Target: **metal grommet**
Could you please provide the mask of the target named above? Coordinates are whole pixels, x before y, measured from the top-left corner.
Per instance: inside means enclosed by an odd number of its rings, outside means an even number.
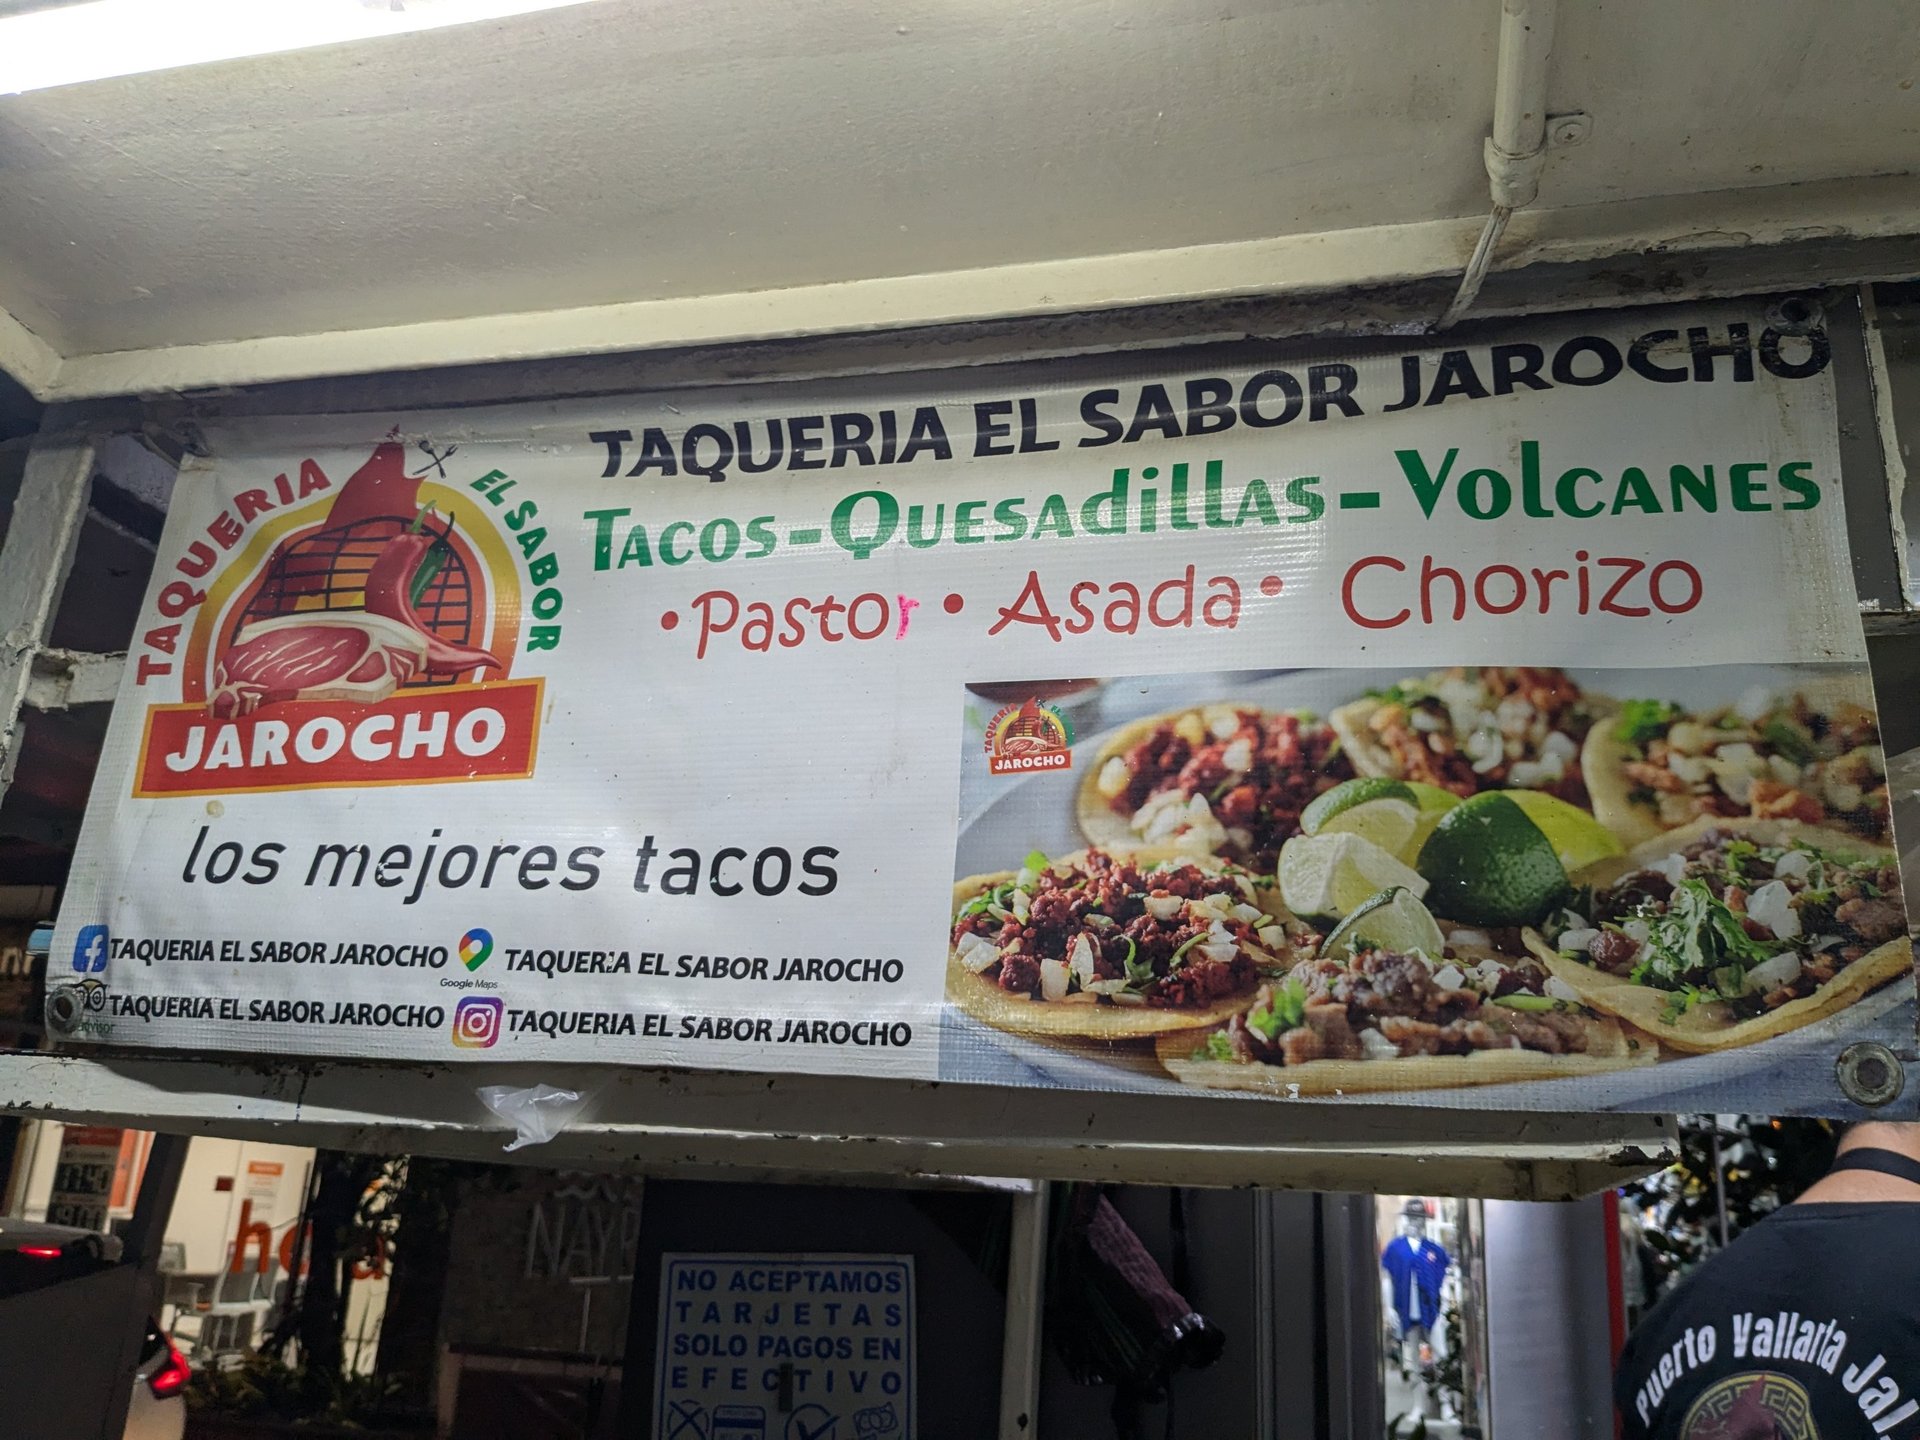
[[[1897,1056],[1886,1045],[1872,1041],[1862,1041],[1851,1045],[1841,1052],[1836,1063],[1836,1074],[1843,1093],[1854,1103],[1868,1107],[1884,1106],[1901,1096],[1905,1082],[1904,1070]]]
[[[1822,327],[1825,312],[1819,301],[1810,296],[1791,295],[1781,298],[1767,307],[1766,318],[1769,327],[1785,335],[1803,335]]]

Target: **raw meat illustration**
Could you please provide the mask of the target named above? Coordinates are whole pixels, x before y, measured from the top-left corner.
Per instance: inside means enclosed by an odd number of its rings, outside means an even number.
[[[280,701],[330,699],[372,704],[387,698],[426,663],[427,638],[405,624],[369,613],[320,613],[283,616],[246,625],[217,662],[210,709],[217,718],[233,718],[250,714],[262,706]]]

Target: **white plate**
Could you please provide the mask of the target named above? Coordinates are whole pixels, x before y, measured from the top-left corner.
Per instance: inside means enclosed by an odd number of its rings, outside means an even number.
[[[1734,1110],[1761,1113],[1846,1109],[1833,1079],[1833,1061],[1844,1044],[1871,1038],[1903,1050],[1915,1044],[1914,988],[1911,979],[1889,985],[1833,1016],[1768,1041],[1715,1055],[1686,1057],[1605,1075],[1493,1086],[1369,1095],[1366,1103],[1562,1111]],[[1009,780],[986,776],[977,749],[968,751],[968,764],[978,766],[962,792],[993,794],[962,823],[957,844],[955,878],[1013,867],[1035,847],[1055,855],[1083,847],[1074,809],[1084,768],[1114,731],[1142,716],[1211,703],[1237,703],[1275,710],[1309,710],[1323,715],[1340,704],[1406,677],[1406,670],[1358,669],[1258,672],[1258,679],[1216,674],[1114,680],[1101,695],[1101,732],[1075,741],[1075,770]],[[954,1081],[1158,1093],[1194,1093],[1161,1071],[1149,1045],[1120,1047],[1047,1041],[1000,1032],[947,1006],[941,1076]],[[1618,699],[1656,697],[1699,710],[1732,704],[1753,687],[1786,692],[1809,673],[1784,666],[1740,665],[1685,669],[1569,670],[1584,689]]]

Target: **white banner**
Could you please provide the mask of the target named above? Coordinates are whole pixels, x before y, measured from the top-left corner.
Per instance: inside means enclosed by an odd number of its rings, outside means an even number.
[[[1388,1089],[1437,1103],[1644,1108],[1744,1073],[1780,1076],[1776,1110],[1833,1104],[1832,1054],[1864,1024],[1912,1039],[1911,982],[1887,968],[1885,909],[1835,912],[1848,898],[1900,904],[1866,869],[1886,843],[1885,790],[1846,546],[1827,338],[1777,333],[1739,306],[1668,318],[1531,325],[1501,342],[1357,357],[1231,354],[1164,372],[1151,359],[440,413],[265,421],[218,431],[180,476],[54,948],[52,1018],[64,1035],[126,1044],[417,1059],[560,1059],[1079,1086],[1313,1094]],[[1592,867],[1709,820],[1804,825],[1755,861],[1700,854],[1712,915],[1672,896],[1589,895]],[[1419,952],[1418,997],[1374,1005],[1377,957]],[[1801,866],[1826,859],[1844,897],[1814,909]]]

